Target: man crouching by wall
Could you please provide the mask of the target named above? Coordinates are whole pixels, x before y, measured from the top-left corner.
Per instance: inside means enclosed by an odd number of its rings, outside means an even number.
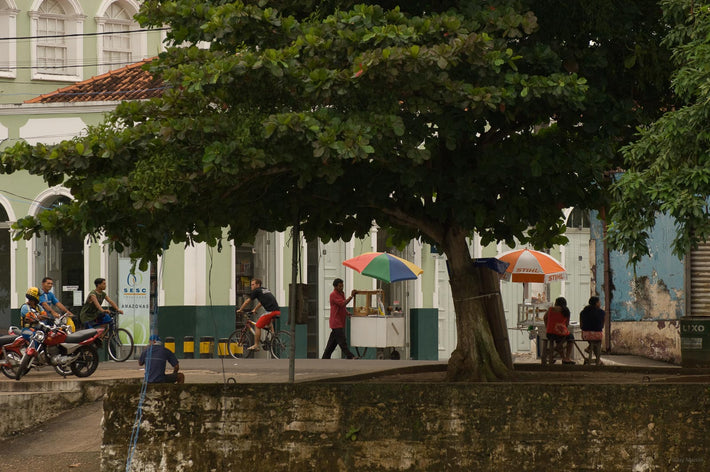
[[[146,369],[146,374],[145,381],[148,383],[175,383],[182,384],[185,380],[184,374],[179,372],[179,363],[174,353],[163,346],[160,338],[156,335],[150,335],[150,346],[141,355],[139,359],[139,366],[144,366],[147,360],[148,365]],[[173,365],[173,372],[170,374],[165,374],[166,361]]]

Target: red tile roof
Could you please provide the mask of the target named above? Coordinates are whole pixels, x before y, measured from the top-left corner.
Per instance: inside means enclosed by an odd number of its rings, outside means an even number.
[[[151,58],[106,73],[92,78],[25,101],[24,103],[54,103],[77,102],[106,101],[140,100],[147,99],[161,95],[166,86],[162,80],[154,78],[150,73],[142,69],[143,65],[155,59]]]

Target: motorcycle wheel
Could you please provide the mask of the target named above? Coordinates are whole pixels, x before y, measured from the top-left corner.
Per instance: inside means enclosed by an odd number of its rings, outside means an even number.
[[[7,360],[14,364],[16,367],[7,366],[3,365],[1,368],[3,374],[7,377],[14,380],[17,376],[17,372],[18,366],[21,361],[21,356],[14,352],[7,352]]]
[[[96,370],[99,363],[99,356],[96,348],[92,345],[86,346],[80,349],[78,357],[70,366],[72,373],[81,378],[91,376]]]

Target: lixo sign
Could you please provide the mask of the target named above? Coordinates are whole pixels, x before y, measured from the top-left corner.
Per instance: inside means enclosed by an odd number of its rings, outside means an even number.
[[[686,333],[704,333],[707,327],[703,324],[697,324],[687,323],[681,325],[681,332]]]
[[[681,362],[683,367],[710,367],[710,317],[684,317],[680,319]]]

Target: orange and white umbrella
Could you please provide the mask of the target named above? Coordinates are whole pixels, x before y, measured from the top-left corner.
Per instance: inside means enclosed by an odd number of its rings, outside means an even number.
[[[548,254],[539,251],[527,249],[519,249],[506,252],[496,257],[500,260],[510,264],[503,276],[504,280],[513,282],[530,283],[544,283],[566,279],[566,270],[559,262]]]

